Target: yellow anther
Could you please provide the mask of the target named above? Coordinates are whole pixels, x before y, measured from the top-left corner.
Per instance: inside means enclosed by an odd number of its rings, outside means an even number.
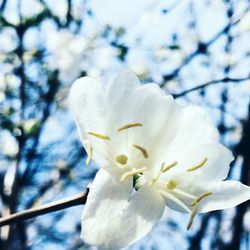
[[[122,154],[120,155],[119,155],[116,157],[116,161],[121,164],[124,165],[126,165],[128,160],[128,157],[126,155]]]
[[[153,186],[158,180],[161,175],[162,174],[169,170],[178,164],[176,161],[174,162],[169,165],[165,165],[164,161],[161,165],[161,168],[156,177],[153,178],[149,183],[150,186]]]
[[[164,173],[177,165],[178,164],[176,161],[174,162],[169,165],[165,165],[165,163],[162,163],[161,167],[161,171]]]
[[[103,140],[110,140],[110,137],[106,135],[101,134],[94,132],[88,132],[88,134],[96,137]]]
[[[214,194],[211,192],[206,192],[204,193],[196,199],[193,201],[192,206],[193,206],[198,203],[204,198],[208,196]]]
[[[89,143],[88,147],[90,147],[86,150],[88,150],[87,154],[88,154],[85,164],[86,162],[86,165],[89,165],[91,162],[93,153],[93,149],[91,145]]]
[[[159,177],[155,177],[157,178],[153,178],[149,183],[150,186],[154,186],[157,181]]]
[[[137,149],[143,154],[144,158],[148,158],[148,153],[146,149],[138,145],[134,144],[133,143],[133,147],[135,147]]]
[[[87,155],[85,163],[87,165],[89,165],[91,162],[93,154],[93,149],[91,145],[89,140],[84,140],[83,143],[84,147],[86,151]]]
[[[128,124],[121,127],[116,130],[119,132],[133,127],[140,127],[144,126],[140,123],[130,123],[132,124]]]
[[[194,208],[190,217],[190,218],[189,222],[187,226],[187,230],[189,230],[193,222],[195,215],[197,214],[199,202],[204,198],[208,196],[214,194],[211,192],[206,192],[204,193],[196,199],[193,201],[192,206],[194,206]]]
[[[186,171],[190,172],[196,170],[200,168],[207,162],[208,158],[206,157],[205,156],[204,160],[203,160],[199,163],[198,164],[191,167],[186,170]]]
[[[126,172],[121,176],[120,180],[123,181],[127,179],[129,177],[133,176],[137,174],[143,173],[147,168],[145,167],[144,167],[137,169],[133,169],[130,171]]]
[[[192,212],[187,226],[187,230],[189,230],[191,228],[194,218],[198,211],[198,204],[197,202],[194,206],[194,208]]]
[[[169,182],[167,184],[167,188],[170,190],[172,190],[176,188],[178,184],[176,180],[169,180]]]

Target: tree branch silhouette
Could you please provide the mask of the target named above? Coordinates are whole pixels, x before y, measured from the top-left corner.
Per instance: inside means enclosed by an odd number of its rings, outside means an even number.
[[[198,85],[192,88],[185,90],[182,92],[178,94],[173,94],[173,95],[174,98],[178,98],[183,96],[191,92],[199,90],[209,86],[212,85],[220,83],[233,82],[235,83],[250,80],[250,76],[246,76],[248,77],[238,78],[233,78],[227,77],[220,79],[216,80],[212,80],[208,82],[201,84]]]
[[[70,197],[46,204],[42,205],[41,206],[29,209],[7,216],[0,219],[0,227],[11,224],[15,223],[29,219],[42,215],[62,210],[71,207],[85,204],[88,196],[89,189],[86,189],[86,191]]]

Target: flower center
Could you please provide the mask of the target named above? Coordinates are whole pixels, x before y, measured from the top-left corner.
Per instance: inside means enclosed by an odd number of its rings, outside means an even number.
[[[143,173],[147,168],[144,164],[140,165],[138,165],[137,158],[139,156],[136,156],[136,160],[134,159],[135,157],[130,157],[125,154],[118,154],[118,156],[115,152],[116,150],[112,146],[112,141],[110,136],[92,131],[89,131],[87,134],[94,137],[107,143],[108,147],[110,147],[113,156],[111,157],[112,162],[118,163],[117,167],[121,167],[124,166],[124,168],[125,172],[121,175],[120,181],[124,181],[129,177]],[[134,123],[130,123],[123,126],[117,129],[117,131],[119,134],[126,130],[128,130],[134,128],[142,127],[144,125],[141,123],[138,122]],[[137,150],[138,150],[140,154],[144,159],[148,159],[149,158],[149,154],[146,148],[140,145],[136,144],[132,144],[131,146]],[[89,142],[84,144],[88,155],[86,162],[86,163],[90,163],[93,153],[93,149],[90,144]],[[127,141],[128,134],[125,134]],[[128,144],[127,147],[129,146]]]
[[[116,158],[116,161],[121,164],[124,165],[126,165],[128,161],[128,157],[126,155],[122,154],[120,156],[119,154]]]
[[[125,167],[124,169],[125,171],[121,174],[120,181],[125,181],[128,177],[133,177],[134,185],[136,191],[143,185],[147,184],[158,191],[165,199],[170,200],[174,203],[180,207],[186,212],[190,214],[190,218],[187,227],[189,230],[193,222],[194,218],[198,211],[199,204],[201,200],[212,194],[211,192],[206,192],[198,196],[189,193],[184,191],[180,187],[182,183],[178,183],[178,178],[176,179],[170,178],[164,181],[161,181],[161,176],[166,174],[166,172],[171,171],[179,163],[175,161],[170,164],[166,164],[163,162],[159,171],[151,180],[147,181],[144,180],[144,176],[143,174],[147,167],[142,165],[137,166],[136,161],[134,162],[125,154],[120,154],[115,157],[116,163]],[[110,143],[111,139],[112,138],[107,135],[102,134],[91,131],[87,134],[105,142],[111,147],[112,152],[115,152]],[[121,133],[126,130],[133,128],[141,127],[144,125],[140,123],[129,123],[117,129],[117,133]],[[143,146],[135,144],[130,145],[140,152],[140,153],[144,160],[149,158],[149,153]],[[206,156],[202,161],[197,164],[186,169],[186,172],[192,172],[198,170],[205,165],[208,159]],[[86,160],[86,164],[89,164],[91,161],[93,153],[93,149],[89,141],[85,142],[85,146],[88,156]],[[115,158],[112,156],[112,162]],[[189,203],[187,205],[187,199]]]
[[[197,197],[197,196],[191,194],[182,190],[179,186],[178,180],[171,178],[166,181],[161,181],[160,178],[163,175],[168,171],[175,167],[178,163],[176,161],[168,165],[164,164],[163,162],[159,171],[148,183],[151,186],[157,190],[165,199],[170,200],[177,205],[182,208],[186,212],[191,214],[190,217],[187,227],[189,230],[193,222],[194,218],[198,211],[199,203],[201,200],[208,196],[213,194],[210,192],[206,192]],[[197,170],[203,166],[204,166],[208,159],[205,157],[202,161],[195,165],[186,169],[187,172],[191,172]],[[188,199],[189,203],[190,204],[186,204]]]

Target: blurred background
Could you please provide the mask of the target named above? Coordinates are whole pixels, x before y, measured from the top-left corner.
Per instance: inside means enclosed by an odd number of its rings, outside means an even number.
[[[241,180],[245,184],[250,185],[250,2],[246,0],[164,0],[91,0],[0,0],[0,208],[2,216],[72,195],[85,190],[86,185],[92,181],[97,170],[97,166],[86,167],[84,162],[86,154],[80,143],[72,117],[68,109],[67,96],[72,82],[79,77],[86,75],[100,79],[105,84],[112,80],[119,70],[124,66],[132,69],[143,82],[157,82],[166,93],[174,95],[181,103],[198,105],[205,108],[220,131],[221,142],[231,149],[236,157],[232,164],[229,178]],[[168,209],[163,218],[149,235],[127,249],[137,250],[212,249],[250,249],[250,203],[246,202],[238,207],[220,212],[212,212],[196,218],[191,231],[185,231],[189,217]],[[72,208],[1,228],[0,241],[0,250],[36,250],[45,249],[70,250],[77,249],[88,250],[96,249],[86,245],[80,240],[80,217],[83,206],[77,206]]]

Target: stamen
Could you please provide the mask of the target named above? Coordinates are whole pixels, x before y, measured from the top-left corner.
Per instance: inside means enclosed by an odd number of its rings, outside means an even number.
[[[169,165],[165,165],[165,163],[162,163],[161,167],[161,171],[164,173],[174,167],[178,164],[176,160],[175,162],[174,162]]]
[[[87,164],[85,165],[89,165],[90,164],[92,160],[93,150],[92,146],[89,144],[89,148],[87,154],[88,155],[85,163]]]
[[[183,211],[184,209],[187,213],[191,213],[192,212],[186,204],[179,199],[177,198],[173,195],[163,190],[159,190],[162,195],[166,198],[173,201],[175,203],[179,206],[183,208]]]
[[[149,183],[150,186],[153,186],[158,180],[161,175],[162,174],[169,170],[178,164],[176,161],[170,164],[171,165],[166,165],[166,167],[164,161],[161,166],[161,168],[159,172],[156,177],[153,178]]]
[[[193,206],[198,203],[204,198],[208,196],[214,194],[211,192],[206,192],[204,193],[196,199],[193,201],[192,206]]]
[[[103,140],[110,140],[110,137],[106,135],[101,134],[94,132],[88,132],[88,134],[96,137]]]
[[[140,151],[141,151],[142,155],[143,153],[144,158],[148,158],[148,153],[146,149],[138,145],[134,144],[133,143],[133,147],[134,147]]]
[[[206,156],[203,161],[198,164],[191,167],[186,170],[186,171],[190,172],[196,170],[200,168],[207,162],[208,158]]]
[[[128,129],[134,127],[140,127],[144,126],[140,123],[130,123],[132,124],[128,124],[117,129],[118,132]]]
[[[122,175],[120,179],[122,182],[128,178],[128,177],[133,176],[137,174],[143,173],[147,168],[145,167],[144,167],[137,169],[133,169],[130,171],[126,172]]]
[[[171,190],[175,189],[176,188],[178,184],[176,180],[171,180],[173,179],[169,180],[169,182],[167,184],[167,188]]]
[[[93,149],[91,145],[89,140],[84,140],[83,143],[84,147],[86,151],[87,155],[86,159],[85,164],[88,165],[91,163],[93,153]]]
[[[126,155],[122,154],[120,155],[119,155],[116,157],[116,161],[121,164],[124,165],[126,165],[128,160],[128,157]]]
[[[181,190],[177,188],[175,190],[174,188],[174,193],[183,197],[188,198],[194,200],[192,199],[197,199],[197,197],[195,197],[195,196]]]
[[[194,206],[194,208],[192,212],[187,226],[187,230],[189,230],[191,228],[194,218],[197,213],[198,209],[198,204],[197,202]]]
[[[187,226],[187,230],[189,230],[190,229],[194,219],[195,215],[197,214],[199,202],[204,198],[208,196],[214,194],[211,192],[206,192],[204,193],[196,199],[193,201],[192,206],[194,206],[194,208],[191,215],[189,222]]]

